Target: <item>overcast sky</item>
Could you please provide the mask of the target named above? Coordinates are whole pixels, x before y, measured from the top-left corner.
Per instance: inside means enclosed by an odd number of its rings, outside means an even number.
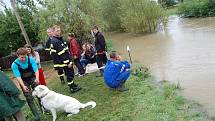
[[[11,7],[10,0],[2,0],[6,5],[7,7]],[[1,6],[0,5],[0,10],[1,10],[5,9]]]

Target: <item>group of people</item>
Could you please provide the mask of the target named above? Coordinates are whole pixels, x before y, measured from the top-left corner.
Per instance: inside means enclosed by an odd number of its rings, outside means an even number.
[[[79,76],[81,76],[85,75],[86,70],[86,66],[88,63],[92,63],[96,62],[100,71],[100,75],[101,77],[103,73],[103,69],[102,67],[106,64],[107,60],[107,56],[106,55],[107,49],[105,39],[101,32],[100,33],[97,26],[92,27],[92,32],[95,37],[95,50],[94,48],[91,44],[87,43],[82,44],[82,49],[81,48],[78,43],[75,37],[74,33],[68,33],[67,35],[68,45],[66,41],[64,41],[61,35],[61,29],[60,27],[56,25],[46,30],[48,35],[49,35],[48,39],[46,43],[46,50],[48,50],[49,51],[53,61],[55,70],[57,71],[62,84],[66,83],[65,82],[64,77],[65,75],[67,78],[68,85],[71,92],[76,92],[80,90],[81,88],[79,85],[75,84],[73,80],[74,76],[74,70],[72,65],[74,64],[78,68]],[[82,53],[81,50],[83,51]]]
[[[89,43],[84,43],[82,46],[82,53],[79,45],[73,33],[68,33],[68,43],[64,41],[63,37],[61,35],[61,31],[60,27],[55,25],[47,30],[48,35],[48,39],[46,43],[46,49],[50,54],[54,63],[54,67],[57,72],[62,84],[65,84],[64,76],[66,76],[67,82],[68,88],[69,86],[69,91],[73,93],[82,90],[80,86],[74,82],[74,74],[73,63],[78,68],[79,76],[85,75],[86,67],[88,63],[96,63],[100,71],[100,76],[104,76],[105,83],[108,87],[116,89],[120,91],[127,91],[128,89],[124,88],[125,81],[129,78],[130,74],[130,64],[126,61],[122,61],[120,56],[114,50],[110,54],[110,59],[108,60],[106,55],[107,49],[105,39],[101,32],[100,33],[97,26],[92,27],[92,32],[95,38],[95,47]],[[13,63],[11,67],[14,75],[16,77],[17,81],[21,88],[26,99],[28,105],[34,116],[35,121],[39,121],[40,119],[39,113],[32,96],[32,90],[38,85],[46,85],[45,79],[43,74],[43,70],[40,64],[40,58],[38,52],[34,51],[30,45],[26,45],[23,47],[18,49],[16,53],[18,57]],[[1,103],[11,102],[9,98],[14,98],[17,104],[15,105],[9,105],[11,104],[1,106],[1,110],[10,110],[12,110],[8,112],[6,111],[0,112],[0,117],[3,117],[7,120],[11,120],[13,115],[18,121],[25,121],[25,117],[23,115],[20,111],[20,108],[25,104],[18,97],[19,93],[18,89],[14,87],[10,79],[2,72],[0,74],[0,79],[1,83],[0,88],[0,96],[4,95],[6,97],[10,97],[4,100],[6,101]],[[38,97],[38,100],[41,109],[42,106]],[[8,109],[5,107],[9,107]]]

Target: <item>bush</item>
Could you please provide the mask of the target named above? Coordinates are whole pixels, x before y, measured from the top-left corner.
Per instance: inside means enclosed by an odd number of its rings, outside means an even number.
[[[213,0],[187,0],[183,2],[179,7],[178,11],[179,15],[183,16],[184,17],[208,17],[215,16],[215,1]]]
[[[166,15],[164,9],[161,8],[157,3],[147,0],[131,0],[133,1],[128,0],[125,0],[121,1],[121,3],[120,9],[124,12],[122,13],[120,18],[122,23],[121,24],[124,29],[125,27],[125,31],[129,32],[142,33],[154,32],[156,31],[158,26],[162,24],[163,25],[165,25],[166,21]]]

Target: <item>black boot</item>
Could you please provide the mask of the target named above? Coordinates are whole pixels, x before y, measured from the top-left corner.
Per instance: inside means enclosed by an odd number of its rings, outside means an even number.
[[[34,120],[36,121],[40,121],[40,116],[37,109],[33,100],[31,100],[27,101],[28,104],[30,109],[34,116]]]
[[[65,84],[64,77],[62,76],[60,77],[61,83],[61,84]]]
[[[117,88],[116,89],[121,92],[125,92],[129,90],[130,89],[125,88],[125,86],[123,85],[121,85]]]
[[[81,87],[73,83],[74,84],[68,85],[69,87],[70,92],[73,93],[77,92],[82,89],[81,88]]]

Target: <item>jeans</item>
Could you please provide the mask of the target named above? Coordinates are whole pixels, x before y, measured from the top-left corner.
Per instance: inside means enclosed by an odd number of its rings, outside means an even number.
[[[79,58],[75,58],[77,59],[74,59],[74,63],[78,69],[79,74],[81,74],[81,75],[85,73],[85,70],[82,64],[81,63]]]
[[[88,65],[90,61],[87,59],[80,59],[80,62],[84,69],[86,69],[87,63]]]
[[[105,53],[103,54],[96,55],[96,60],[98,68],[103,67],[101,66],[106,65],[107,61],[107,57]]]

